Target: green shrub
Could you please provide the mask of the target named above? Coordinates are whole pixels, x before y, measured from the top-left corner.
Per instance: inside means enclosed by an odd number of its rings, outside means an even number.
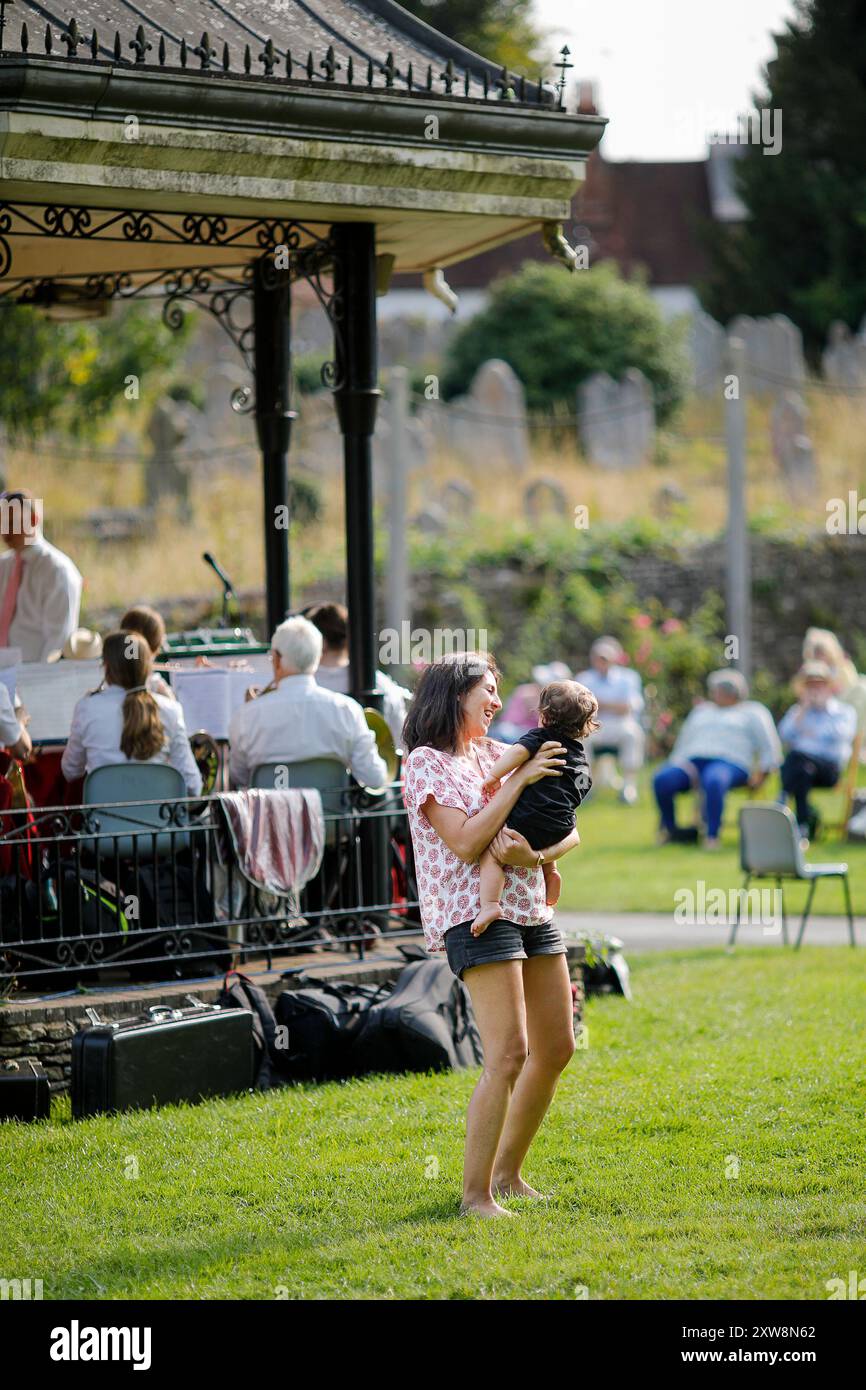
[[[527,261],[517,274],[494,281],[488,304],[460,329],[448,345],[441,388],[446,399],[465,392],[480,364],[493,357],[507,361],[524,384],[530,410],[549,413],[564,404],[573,411],[577,386],[594,372],[603,371],[620,380],[627,368],[639,368],[651,382],[660,423],[672,418],[685,394],[686,364],[682,343],[682,328],[665,321],[653,297],[641,283],[624,280],[612,264],[570,274],[558,265]]]

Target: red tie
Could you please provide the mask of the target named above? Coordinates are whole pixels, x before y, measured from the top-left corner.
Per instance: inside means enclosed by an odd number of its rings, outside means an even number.
[[[10,629],[14,617],[23,568],[23,552],[17,551],[15,557],[0,609],[0,647],[8,647]]]

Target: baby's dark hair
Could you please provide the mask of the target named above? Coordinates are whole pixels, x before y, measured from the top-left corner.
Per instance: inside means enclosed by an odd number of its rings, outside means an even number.
[[[542,689],[539,699],[539,716],[541,725],[545,727],[555,726],[566,737],[579,739],[599,729],[600,725],[595,717],[598,711],[598,700],[588,688],[573,680],[552,682]]]

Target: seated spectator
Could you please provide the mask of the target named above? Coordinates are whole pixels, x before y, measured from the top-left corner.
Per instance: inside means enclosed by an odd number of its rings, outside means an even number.
[[[532,670],[532,681],[516,686],[506,701],[499,717],[489,731],[489,736],[505,743],[515,743],[538,724],[538,710],[541,691],[546,685],[571,679],[569,668],[562,662],[555,661],[545,665],[535,665]]]
[[[42,533],[42,518],[38,500],[27,488],[17,488],[0,494],[0,536],[8,549],[0,557],[0,645],[20,648],[23,662],[41,662],[55,660],[78,625],[83,578],[69,557],[46,541]]]
[[[0,682],[0,747],[5,748],[13,758],[28,759],[32,749],[31,740],[24,724],[16,714],[6,685]]]
[[[147,605],[142,604],[133,607],[126,611],[120,621],[120,629],[141,635],[146,641],[154,660],[158,658],[165,643],[166,631],[164,620],[158,611]],[[148,683],[148,688],[152,693],[162,695],[172,700],[176,699],[173,690],[158,671],[152,670]]]
[[[273,690],[243,705],[234,714],[229,729],[231,782],[236,788],[248,787],[256,766],[269,763],[288,763],[315,758],[332,758],[342,763],[361,784],[375,789],[388,783],[388,769],[378,753],[374,736],[358,703],[347,696],[318,686],[315,676],[324,643],[320,631],[306,618],[294,617],[277,626],[272,639]]]
[[[321,660],[315,674],[316,683],[326,689],[342,694],[348,694],[350,674],[349,660],[348,611],[342,604],[323,603],[306,610],[305,615],[322,634],[323,644]],[[383,715],[398,749],[402,748],[402,731],[412,692],[401,686],[384,672],[377,670],[375,689],[383,695]]]
[[[674,797],[698,785],[703,793],[706,821],[705,848],[718,848],[726,792],[733,788],[746,785],[757,788],[781,761],[781,749],[772,717],[764,705],[748,699],[748,686],[742,674],[732,668],[712,672],[707,681],[709,700],[698,704],[687,717],[678,736],[669,761],[656,774],[653,785],[661,821],[660,842],[692,840],[696,836],[676,826]]]
[[[825,662],[811,661],[804,664],[795,682],[797,701],[785,714],[779,724],[779,735],[787,751],[781,768],[782,802],[790,796],[794,798],[800,833],[807,838],[814,838],[819,818],[809,799],[813,787],[835,787],[851,756],[853,739],[857,729],[857,716],[854,709],[833,695],[833,672]]]
[[[645,705],[640,674],[624,663],[626,659],[622,645],[614,638],[605,635],[593,643],[590,652],[590,667],[574,678],[592,691],[598,701],[600,729],[585,740],[586,751],[591,757],[594,749],[613,748],[622,769],[621,800],[627,804],[635,804],[638,796],[636,782],[637,774],[644,762],[645,736],[640,720]]]
[[[804,663],[816,661],[826,663],[831,671],[832,688],[831,693],[855,709],[857,716],[857,731],[863,734],[866,730],[866,677],[858,673],[853,663],[846,655],[838,639],[832,631],[816,628],[809,628],[803,642],[802,658]]]
[[[201,776],[192,753],[180,704],[148,690],[153,660],[149,646],[139,634],[117,631],[105,638],[103,650],[104,682],[97,690],[81,698],[74,709],[70,733],[61,761],[63,776],[70,782],[103,766],[135,762],[168,763],[182,774],[188,795],[197,796],[201,791]]]

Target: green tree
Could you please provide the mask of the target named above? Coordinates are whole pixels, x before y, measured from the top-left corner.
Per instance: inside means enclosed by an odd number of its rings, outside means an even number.
[[[724,322],[737,312],[755,315],[784,312],[800,327],[812,356],[825,340],[830,323],[837,318],[856,328],[866,310],[866,8],[859,0],[796,0],[796,15],[777,39],[777,55],[764,72],[765,90],[754,97],[757,109],[782,113],[782,152],[772,157],[758,144],[748,144],[734,171],[739,191],[748,211],[748,221],[738,229],[713,228],[706,232],[715,267],[701,293],[706,309]]]
[[[165,326],[155,305],[118,305],[106,319],[63,323],[48,320],[36,309],[4,305],[0,309],[0,418],[11,436],[35,437],[56,426],[78,435],[90,434],[104,417],[125,400],[125,391],[138,390],[143,398],[162,390],[190,334],[194,310],[186,317],[183,327],[176,332]]]
[[[533,0],[403,0],[403,7],[442,33],[485,57],[518,72],[525,71],[530,77],[532,68],[550,60],[544,50],[544,39],[533,23]]]
[[[624,280],[611,262],[590,270],[570,273],[559,265],[528,261],[516,274],[494,281],[487,305],[458,331],[449,345],[442,381],[442,392],[446,399],[465,392],[476,370],[487,358],[505,359],[523,382],[530,410],[549,411],[563,404],[574,410],[576,387],[592,373],[603,370],[618,380],[628,368],[639,368],[652,384],[659,418],[666,421],[675,411],[685,392],[686,368],[679,329],[664,320],[654,298],[640,282]]]

